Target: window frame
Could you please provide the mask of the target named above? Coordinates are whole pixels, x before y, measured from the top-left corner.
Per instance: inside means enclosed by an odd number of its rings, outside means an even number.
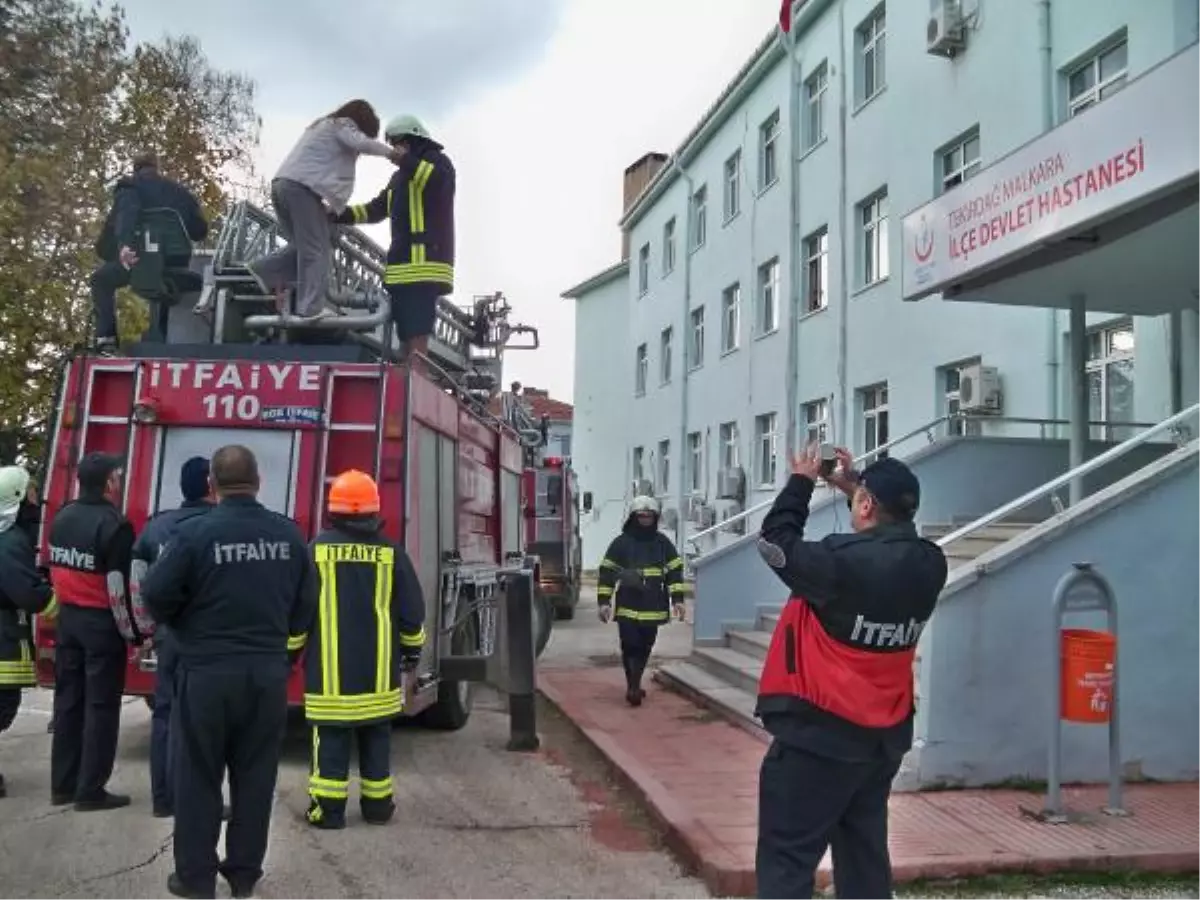
[[[812,150],[826,139],[825,121],[826,117],[826,101],[828,94],[829,69],[827,60],[822,60],[804,81],[804,133],[803,137],[804,151]],[[817,121],[814,129],[814,116]]]
[[[866,198],[858,204],[859,218],[859,243],[861,249],[858,274],[861,288],[865,289],[885,281],[890,277],[890,209],[888,190],[885,186]],[[868,214],[870,210],[876,210],[869,219]]]
[[[650,248],[649,241],[639,247],[638,254],[638,298],[646,296],[649,290]]]
[[[691,343],[689,347],[689,371],[694,371],[702,367],[704,363],[706,326],[705,321],[705,306],[701,305],[692,309],[689,314],[689,333],[688,338]]]
[[[707,236],[707,184],[702,184],[694,190],[689,200],[692,209],[691,224],[691,232],[689,236],[689,252],[696,252],[704,246]]]
[[[648,378],[648,344],[644,341],[635,348],[635,386],[634,393],[635,397],[645,396]]]
[[[807,446],[814,443],[829,443],[829,398],[821,397],[804,403],[801,407],[801,425],[804,431],[803,446]],[[820,414],[816,417],[810,417],[810,412],[815,411]]]
[[[1122,34],[1107,41],[1094,51],[1064,70],[1066,109],[1067,119],[1073,118],[1107,98],[1127,85],[1129,80],[1128,38],[1126,34]],[[1105,58],[1118,50],[1123,50],[1125,57],[1124,63],[1121,69],[1107,78],[1102,77],[1102,64]],[[1078,75],[1088,70],[1092,71],[1093,82],[1082,92],[1077,95],[1072,94],[1072,80]]]
[[[954,140],[940,148],[937,154],[937,189],[939,194],[945,194],[964,183],[982,170],[981,144],[979,129],[977,125]],[[957,152],[961,154],[961,160],[957,166],[947,171],[947,159]],[[972,142],[975,146],[975,155],[973,159],[967,160],[967,148]]]
[[[670,439],[663,439],[657,443],[657,472],[658,478],[655,483],[656,494],[665,495],[670,491]]]
[[[739,447],[740,431],[737,420],[731,420],[718,424],[718,440],[720,448],[719,460],[721,464],[721,470],[725,471],[740,468],[740,451]]]
[[[888,382],[884,381],[859,389],[859,408],[863,453],[870,453],[887,444],[890,439],[890,396]],[[880,436],[882,430],[882,440]]]
[[[757,486],[761,488],[774,487],[778,477],[779,436],[778,425],[778,414],[774,412],[755,415],[755,446],[754,475]],[[768,454],[770,455],[769,472],[763,472]],[[768,430],[764,425],[770,425]]]
[[[721,291],[721,356],[737,351],[740,347],[741,319],[741,297],[740,282],[734,282]],[[732,304],[726,304],[729,297],[733,298]],[[729,311],[732,311],[732,324],[729,320]]]
[[[829,225],[823,225],[805,237],[803,242],[804,258],[804,315],[811,314],[828,308],[829,294]],[[820,286],[818,302],[813,303],[814,264],[816,264]],[[814,242],[820,242],[814,250]]]
[[[886,13],[886,4],[881,3],[866,16],[855,30],[856,40],[856,107],[863,107],[879,95],[887,87],[886,70],[887,18]],[[871,88],[868,92],[868,73],[871,79]]]
[[[742,164],[742,152],[740,148],[727,158],[723,166],[723,223],[727,223],[738,216],[741,211],[741,197],[740,193]]]
[[[777,108],[759,125],[759,157],[758,192],[763,193],[780,180],[778,143],[781,135],[781,111]]]
[[[703,476],[704,472],[703,451],[703,433],[700,431],[688,432],[687,439],[687,450],[686,463],[687,469],[685,483],[687,484],[689,493],[695,495],[703,493]]]
[[[765,337],[778,331],[780,324],[781,266],[778,255],[762,263],[757,270],[755,297],[755,337]],[[767,307],[768,293],[770,298],[770,308]],[[767,312],[771,313],[768,322]]]
[[[667,326],[660,331],[660,348],[659,385],[664,386],[670,384],[673,372],[673,326]]]
[[[676,257],[675,249],[676,227],[676,217],[672,216],[664,223],[662,239],[663,244],[662,253],[662,263],[661,270],[664,277],[674,272]]]
[[[1112,424],[1109,391],[1109,381],[1112,367],[1127,363],[1131,366],[1136,385],[1137,360],[1136,355],[1136,332],[1133,320],[1127,317],[1108,321],[1089,329],[1087,334],[1088,344],[1085,371],[1090,397],[1094,377],[1098,388],[1098,407],[1096,420],[1105,424],[1088,427],[1092,439],[1104,441],[1124,440],[1132,436],[1136,429],[1118,424]],[[1130,334],[1132,342],[1129,348],[1115,347],[1115,335]],[[1099,354],[1093,354],[1094,340],[1099,342]]]

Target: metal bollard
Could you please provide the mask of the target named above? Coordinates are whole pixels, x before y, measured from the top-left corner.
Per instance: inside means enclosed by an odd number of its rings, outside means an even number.
[[[1106,611],[1109,632],[1117,638],[1117,601],[1108,580],[1094,569],[1091,563],[1076,563],[1056,584],[1053,596],[1052,658],[1056,675],[1055,688],[1052,692],[1047,800],[1043,815],[1047,821],[1061,823],[1067,820],[1061,797],[1062,666],[1061,659],[1061,634],[1064,615],[1069,612],[1100,610]],[[1107,815],[1122,816],[1127,814],[1122,807],[1121,759],[1119,741],[1119,644],[1114,647],[1111,698],[1108,722],[1109,736],[1109,781],[1108,804],[1103,810]]]
[[[507,688],[509,696],[510,738],[507,747],[510,751],[536,751],[540,745],[537,729],[536,714],[536,656],[532,631],[533,573],[527,569],[508,577],[505,592],[506,632],[505,636],[508,668]]]

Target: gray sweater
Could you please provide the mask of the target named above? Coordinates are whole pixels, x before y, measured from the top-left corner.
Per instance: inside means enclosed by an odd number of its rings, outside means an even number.
[[[367,137],[350,118],[331,119],[323,118],[308,127],[281,165],[275,176],[305,185],[328,203],[335,213],[343,212],[353,192],[357,159],[362,153],[386,158],[392,152],[388,145]]]

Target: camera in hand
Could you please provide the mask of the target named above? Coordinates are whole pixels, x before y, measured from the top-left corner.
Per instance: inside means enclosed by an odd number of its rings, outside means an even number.
[[[822,478],[828,478],[834,471],[837,465],[837,459],[834,446],[826,443],[822,443],[820,447],[820,457],[821,461],[819,469],[819,473]]]

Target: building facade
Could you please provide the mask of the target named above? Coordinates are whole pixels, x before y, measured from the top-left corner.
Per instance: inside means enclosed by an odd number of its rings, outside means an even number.
[[[1060,433],[1067,405],[1066,316],[1061,309],[901,300],[901,218],[939,195],[951,193],[984,168],[1070,117],[1085,114],[1129,81],[1198,40],[1197,0],[963,0],[924,4],[859,0],[805,0],[796,4],[790,35],[770,34],[701,121],[631,202],[621,221],[629,259],[566,293],[577,301],[576,392],[579,420],[576,460],[583,490],[614,499],[648,485],[664,502],[666,525],[689,535],[770,497],[786,477],[788,453],[810,439],[843,443],[860,455],[922,429],[1029,437]],[[1088,366],[1094,439],[1116,441],[1196,400],[1195,367],[1198,323],[1194,306],[1179,316],[1128,317],[1089,312]],[[967,421],[941,418],[965,410],[982,414]],[[985,390],[965,396],[963,378]]]

